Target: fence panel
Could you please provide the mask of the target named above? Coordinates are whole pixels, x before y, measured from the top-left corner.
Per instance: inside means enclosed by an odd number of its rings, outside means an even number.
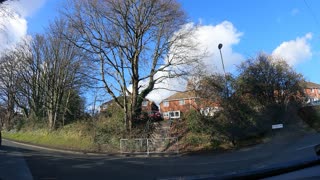
[[[120,152],[123,153],[136,153],[147,152],[147,139],[139,138],[135,139],[120,139]]]
[[[170,137],[172,138],[147,138],[127,139],[120,139],[120,153],[148,153],[146,154],[155,153],[179,153],[178,138],[174,137]]]

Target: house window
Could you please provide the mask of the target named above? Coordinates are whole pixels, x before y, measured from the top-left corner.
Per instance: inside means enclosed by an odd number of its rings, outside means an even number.
[[[106,104],[101,106],[100,105],[100,110],[106,110],[108,107],[108,105]]]
[[[163,104],[164,107],[168,107],[169,106],[169,102],[168,101],[164,101]]]
[[[205,116],[214,116],[214,114],[220,110],[219,107],[205,107],[207,108],[202,108],[200,109],[200,113]]]
[[[184,105],[185,104],[185,100],[184,99],[180,99],[182,100],[179,100],[179,105]]]
[[[164,118],[169,118],[169,113],[168,112],[164,112],[163,115]]]
[[[181,118],[180,117],[180,111],[169,111],[171,112],[167,112],[169,113],[169,117],[173,119]]]
[[[148,105],[148,101],[143,101],[142,103],[142,107],[143,105],[144,107]]]

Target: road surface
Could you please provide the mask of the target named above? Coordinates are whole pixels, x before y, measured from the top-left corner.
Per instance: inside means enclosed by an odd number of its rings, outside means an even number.
[[[289,136],[280,136],[276,137],[270,142],[232,152],[216,154],[209,154],[174,157],[165,157],[151,158],[104,156],[91,156],[78,154],[62,153],[25,146],[16,144],[9,141],[3,141],[3,145],[0,149],[0,158],[1,162],[0,169],[0,179],[7,180],[14,179],[41,179],[45,180],[64,179],[159,179],[169,179],[173,177],[184,177],[192,179],[196,177],[217,176],[225,174],[235,173],[267,167],[275,164],[307,158],[316,157],[313,149],[314,145],[320,143],[320,134],[316,133],[310,133],[308,134],[301,134]]]

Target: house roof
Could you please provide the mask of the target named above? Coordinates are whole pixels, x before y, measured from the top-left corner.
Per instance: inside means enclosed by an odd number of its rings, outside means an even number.
[[[116,101],[113,99],[110,100],[101,104],[100,107],[106,105],[108,105]],[[154,103],[154,102],[146,98],[144,98],[144,101],[148,101],[152,103]],[[124,100],[123,99],[123,96],[116,97],[121,100],[120,101]]]
[[[305,85],[306,88],[313,88],[320,89],[320,85],[312,82],[306,82]]]
[[[178,92],[174,94],[163,100],[163,101],[167,101],[181,99],[194,98],[198,96],[196,95],[195,91],[186,91],[184,92]]]

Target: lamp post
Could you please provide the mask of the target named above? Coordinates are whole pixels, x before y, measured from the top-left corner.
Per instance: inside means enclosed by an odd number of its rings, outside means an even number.
[[[224,65],[223,58],[221,50],[223,46],[224,45],[220,43],[218,46],[218,47],[220,54],[222,65],[224,73],[225,78],[226,78],[226,74]]]
[[[220,54],[222,65],[225,79],[226,91],[226,97],[230,96],[228,94],[227,79],[225,69],[223,58],[221,48],[222,50],[223,45],[224,44],[220,43],[219,42],[218,47]]]

